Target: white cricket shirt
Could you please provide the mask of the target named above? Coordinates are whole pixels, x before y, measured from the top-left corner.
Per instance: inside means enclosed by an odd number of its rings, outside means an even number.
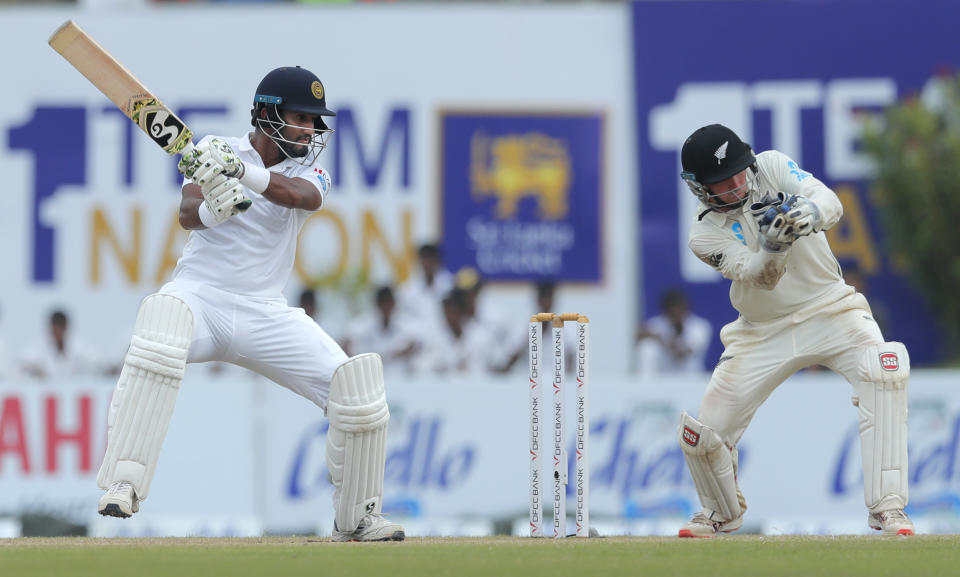
[[[803,170],[792,159],[778,151],[772,150],[757,154],[758,178],[757,189],[742,207],[726,213],[712,211],[693,223],[688,245],[698,257],[732,281],[730,292],[731,303],[747,321],[756,322],[768,321],[799,312],[812,313],[854,293],[854,289],[843,282],[839,265],[830,248],[824,233],[816,233],[798,239],[784,256],[769,256],[760,246],[757,220],[749,211],[750,205],[769,195],[775,197],[778,191],[804,196],[816,204],[822,216],[822,231],[831,228],[842,216],[842,206],[836,194],[811,174]],[[764,279],[760,278],[769,268],[753,266],[760,258],[771,262],[780,259],[786,270],[773,288],[763,288]],[[702,204],[697,212],[698,216],[709,207]]]
[[[230,218],[216,227],[191,231],[173,274],[173,279],[185,279],[207,284],[235,294],[279,298],[293,268],[299,230],[313,211],[283,207],[244,187],[244,194],[253,201],[251,207],[243,213]],[[289,177],[300,177],[314,184],[325,198],[328,187],[327,172],[316,165],[303,165],[288,159],[270,167],[269,171]],[[218,136],[230,145],[243,162],[263,167],[263,161],[250,142],[248,135],[239,138]],[[213,139],[212,134],[203,140]]]

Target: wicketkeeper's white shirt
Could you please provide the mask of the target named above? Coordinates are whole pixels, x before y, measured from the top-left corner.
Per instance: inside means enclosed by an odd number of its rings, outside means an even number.
[[[803,170],[785,154],[771,150],[756,155],[759,174],[757,189],[742,208],[725,213],[712,211],[693,223],[689,238],[689,246],[699,258],[733,281],[730,290],[731,303],[748,322],[763,322],[797,313],[803,317],[853,294],[855,290],[843,281],[840,268],[822,232],[800,238],[793,245],[786,258],[785,272],[773,290],[761,289],[747,271],[746,262],[761,250],[757,220],[749,211],[750,205],[769,195],[775,197],[778,191],[805,196],[817,205],[823,218],[822,231],[831,228],[842,217],[842,206],[836,194],[811,174]],[[698,216],[709,207],[701,205],[697,211]]]
[[[191,232],[173,274],[173,279],[183,279],[208,284],[234,294],[264,297],[280,297],[292,271],[297,245],[298,232],[313,211],[283,207],[274,203],[245,187],[244,194],[254,202],[247,211],[213,228],[197,230]],[[288,158],[268,170],[289,177],[300,177],[313,183],[324,197],[329,187],[327,173],[317,165],[302,165]],[[227,142],[244,162],[263,167],[262,160],[251,144],[248,135],[239,138],[218,136]]]

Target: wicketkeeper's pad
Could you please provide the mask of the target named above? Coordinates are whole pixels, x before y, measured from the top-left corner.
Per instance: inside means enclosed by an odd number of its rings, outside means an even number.
[[[723,521],[731,521],[740,517],[743,513],[738,495],[733,458],[731,450],[715,431],[683,412],[679,429],[679,441],[703,506],[721,515]]]
[[[387,424],[390,417],[385,395],[382,363],[379,355],[371,353],[353,356],[337,368],[333,376],[326,411],[329,422],[326,451],[326,460],[335,489],[335,517],[337,530],[345,532],[354,531],[367,513],[381,513],[385,459]]]
[[[184,375],[188,352],[193,333],[193,316],[187,304],[177,297],[161,294],[154,294],[145,298],[138,312],[133,335],[110,406],[108,417],[107,449],[97,479],[98,486],[105,489],[114,481],[127,481],[133,484],[138,499],[143,501],[147,497],[159,454],[174,408],[177,394]]]
[[[854,383],[856,394],[853,401],[858,410],[864,477],[865,504],[873,512],[904,508],[908,501],[907,421],[908,403],[907,396],[910,365],[908,354],[904,345],[897,341],[865,347],[858,373],[858,382]]]

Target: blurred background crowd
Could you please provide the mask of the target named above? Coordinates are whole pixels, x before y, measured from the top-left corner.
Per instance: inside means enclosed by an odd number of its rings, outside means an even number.
[[[517,316],[497,309],[484,295],[485,281],[475,268],[464,267],[452,272],[444,264],[442,246],[432,242],[418,247],[416,270],[403,284],[362,287],[355,296],[349,321],[324,323],[324,291],[306,287],[296,290],[296,304],[323,327],[350,356],[365,352],[376,352],[383,357],[387,371],[407,376],[475,376],[525,371],[528,348],[527,326]],[[55,382],[118,375],[126,347],[124,336],[113,343],[98,343],[71,327],[68,307],[53,309],[45,319],[42,338],[10,348],[0,342],[0,379]],[[697,374],[707,370],[707,348],[714,335],[710,322],[691,312],[685,293],[673,288],[662,295],[660,312],[638,325],[632,371],[648,378],[661,374]],[[550,278],[537,281],[530,292],[530,313],[567,311],[557,302],[558,283]],[[233,377],[248,373],[247,369],[212,362],[206,367],[208,377]],[[566,342],[573,342],[573,324],[566,324]],[[572,347],[568,347],[567,370],[573,370]],[[550,322],[543,322],[545,335]]]

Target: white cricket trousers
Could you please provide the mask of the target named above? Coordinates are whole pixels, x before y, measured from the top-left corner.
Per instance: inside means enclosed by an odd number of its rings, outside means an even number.
[[[188,304],[194,316],[194,331],[187,363],[214,361],[229,362],[257,372],[325,409],[334,370],[349,358],[339,345],[312,319],[302,309],[289,306],[283,298],[267,298],[238,295],[205,285],[180,279],[169,282],[160,289],[159,293],[177,296]]]
[[[858,380],[858,367],[862,361],[864,347],[885,342],[864,297],[857,292],[819,312],[801,311],[793,315],[765,323],[749,323],[741,317],[722,328],[720,336],[725,349],[714,371],[702,401],[698,418],[704,424],[712,428],[731,447],[736,446],[758,408],[780,384],[797,371],[813,365],[823,365],[842,375],[852,384]]]

